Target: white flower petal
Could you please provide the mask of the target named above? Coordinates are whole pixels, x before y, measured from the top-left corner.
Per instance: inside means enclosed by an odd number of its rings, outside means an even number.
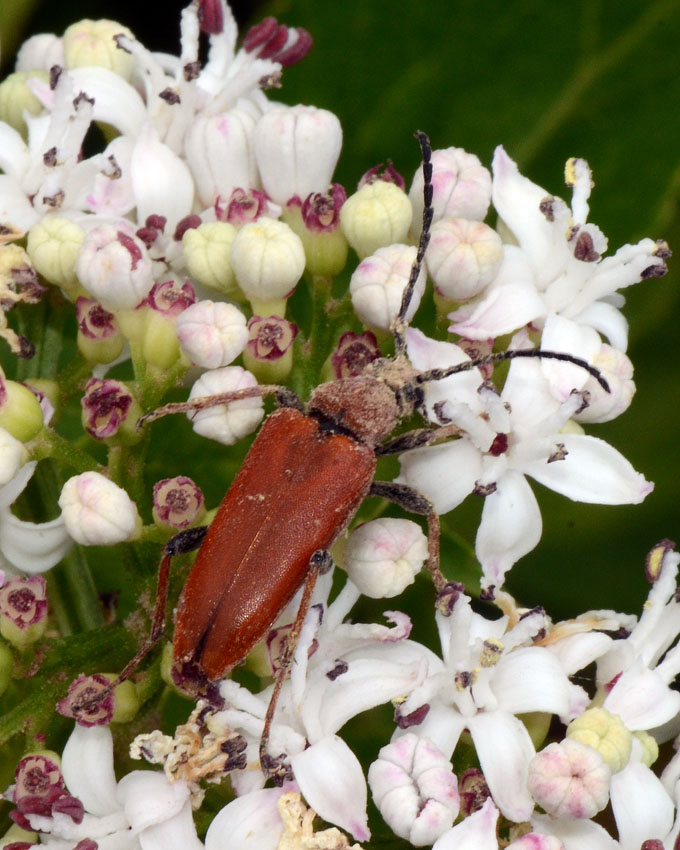
[[[510,284],[493,289],[489,293],[476,307],[467,319],[453,324],[449,330],[468,338],[478,340],[493,338],[509,333],[544,315],[546,309],[543,300],[532,286],[517,284]]]
[[[285,789],[281,788],[260,789],[237,798],[228,804],[216,815],[207,831],[205,839],[205,850],[276,850],[283,825],[277,807],[278,801]]]
[[[493,679],[493,690],[498,696],[502,707],[514,714],[537,711],[542,711],[564,716],[569,708],[572,685],[566,677],[556,656],[544,647],[521,647],[511,652],[506,653],[496,667]]]
[[[612,777],[610,789],[610,799],[616,822],[621,847],[630,850],[641,847],[644,842],[651,837],[663,839],[669,832],[673,824],[674,808],[673,802],[661,782],[647,766],[639,762],[632,762]]]
[[[536,815],[531,818],[532,826],[537,833],[544,835],[552,835],[558,838],[563,843],[565,850],[621,850],[621,845],[613,839],[603,827],[590,820],[577,820],[555,819],[547,815]]]
[[[104,67],[97,66],[69,69],[68,74],[72,79],[76,90],[83,91],[94,100],[94,120],[103,121],[114,126],[125,136],[135,137],[139,134],[147,115],[146,107],[141,97],[134,87],[118,74]]]
[[[197,836],[192,813],[191,803],[188,799],[177,814],[158,824],[144,829],[139,836],[139,840],[142,850],[204,850],[204,846]]]
[[[144,222],[150,214],[162,214],[167,219],[166,232],[172,233],[178,221],[191,212],[194,193],[194,182],[188,167],[169,147],[161,142],[156,131],[151,124],[146,124],[139,135],[131,157],[130,167],[137,210],[137,221]]]
[[[80,799],[86,811],[99,817],[117,812],[119,808],[117,797],[116,779],[113,768],[113,742],[110,729],[106,726],[97,726],[87,727],[76,724],[65,746],[62,756],[62,772],[67,787],[72,795]]]
[[[482,468],[480,452],[468,440],[462,439],[453,442],[415,450],[400,455],[401,473],[397,481],[405,483],[427,496],[433,503],[435,510],[438,514],[444,514],[456,507],[471,493],[481,473]]]
[[[561,316],[552,315],[547,318],[541,339],[541,349],[548,351],[571,354],[591,364],[601,350],[601,341],[597,332],[591,327],[579,324]],[[583,368],[567,362],[546,359],[541,361],[542,371],[559,401],[565,401],[574,389],[581,390],[589,377],[589,373]]]
[[[25,573],[30,574],[42,573],[56,565],[72,547],[73,541],[66,529],[63,517],[43,523],[34,523],[20,520],[12,514],[0,515],[0,550],[4,556],[15,567]]]
[[[496,824],[499,812],[489,797],[480,809],[468,816],[461,822],[453,827],[433,844],[432,850],[497,850],[498,844],[496,833]]]
[[[653,729],[666,723],[680,713],[680,693],[669,688],[655,670],[651,670],[638,661],[634,665],[619,676],[604,703],[604,707],[609,711],[620,716],[627,727],[632,731]]]
[[[617,307],[604,301],[595,301],[573,318],[580,324],[589,325],[608,339],[612,346],[624,352],[627,350],[628,338],[628,323],[626,319]]]
[[[534,462],[525,466],[525,472],[544,485],[575,501],[600,504],[639,504],[652,490],[654,485],[646,481],[618,451],[601,439],[585,435],[571,434],[558,434],[556,441],[564,444],[568,454],[565,459],[549,463]]]
[[[170,783],[162,772],[147,770],[138,770],[128,774],[121,779],[118,785],[118,798],[133,829],[139,831],[164,822],[178,814],[189,799],[189,791],[185,782],[181,780]]]

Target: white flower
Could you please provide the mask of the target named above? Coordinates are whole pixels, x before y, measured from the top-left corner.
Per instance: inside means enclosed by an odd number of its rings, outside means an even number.
[[[232,445],[255,430],[264,415],[264,408],[261,395],[208,408],[188,414],[188,418],[192,421],[194,431],[202,436],[215,440],[225,445]],[[257,382],[253,374],[238,366],[228,366],[204,373],[193,385],[189,395],[189,399],[220,394],[256,386]]]
[[[353,306],[361,321],[370,326],[384,330],[389,330],[398,315],[404,291],[408,282],[417,251],[416,247],[398,244],[394,244],[376,250],[373,254],[362,261],[355,270],[350,281],[350,290]],[[425,272],[421,268],[406,315],[407,322],[413,317],[419,305],[425,288],[426,280]]]
[[[450,317],[455,320],[452,330],[466,337],[477,339],[494,338],[513,331],[529,323],[541,327],[548,315],[557,314],[578,324],[589,326],[606,336],[614,347],[626,351],[627,324],[611,297],[621,289],[644,279],[664,275],[667,269],[664,260],[669,254],[666,244],[643,238],[637,245],[624,245],[613,257],[601,258],[607,247],[607,240],[596,225],[586,224],[592,179],[587,163],[578,159],[567,162],[567,182],[573,189],[572,209],[523,176],[501,146],[494,155],[493,203],[498,213],[518,243],[504,245],[504,259],[494,282],[476,305],[467,306]]]
[[[138,535],[141,528],[141,521],[134,503],[123,489],[97,472],[86,472],[68,479],[62,489],[59,501],[65,526],[72,538],[82,545],[111,545],[133,539]]]
[[[233,304],[208,300],[201,300],[185,309],[177,318],[177,336],[184,351],[195,364],[210,369],[227,366],[243,351],[247,344],[249,337],[246,319],[242,312]]]
[[[487,799],[479,810],[473,813],[454,826],[434,843],[431,850],[498,850],[498,841],[496,827],[499,812],[491,799]]]
[[[535,360],[513,360],[501,395],[483,385],[477,372],[453,376],[444,382],[432,382],[425,395],[430,410],[437,399],[439,414],[462,429],[461,439],[401,454],[401,479],[430,497],[438,514],[455,508],[469,493],[476,492],[486,496],[475,551],[483,569],[486,584],[500,587],[508,568],[537,545],[542,529],[540,510],[525,475],[573,500],[601,504],[640,503],[653,487],[613,447],[598,438],[560,431],[583,404],[579,393],[570,394],[563,404],[556,400],[542,376],[542,365]],[[420,369],[448,366],[469,359],[455,345],[429,340],[413,328],[408,333],[408,355],[413,365]]]

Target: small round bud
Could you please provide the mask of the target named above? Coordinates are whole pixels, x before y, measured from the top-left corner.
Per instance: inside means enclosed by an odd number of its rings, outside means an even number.
[[[528,787],[536,802],[549,814],[555,817],[569,819],[588,819],[593,817],[608,804],[611,770],[598,751],[575,740],[567,738],[561,742],[552,743],[536,755],[529,764]]]
[[[291,371],[293,360],[293,343],[298,331],[297,326],[278,316],[261,317],[255,315],[248,321],[249,340],[243,355],[244,365],[263,383],[275,383],[283,381]]]
[[[619,716],[611,713],[603,708],[592,708],[583,712],[570,723],[567,729],[567,739],[578,741],[598,751],[613,773],[619,772],[629,761],[632,745],[632,735]]]
[[[144,302],[145,323],[142,338],[142,352],[147,362],[161,369],[167,369],[177,361],[180,355],[180,347],[176,329],[177,319],[183,312],[195,303],[195,292],[193,287],[188,281],[181,285],[173,279],[155,283]]]
[[[66,218],[56,215],[46,215],[29,230],[27,242],[27,251],[35,268],[47,281],[60,287],[67,293],[75,293],[79,287],[79,282],[75,269],[76,259],[85,238],[85,232],[82,227]]]
[[[44,419],[40,403],[35,394],[26,386],[11,380],[4,379],[0,375],[0,426],[21,442],[27,442],[35,437],[43,427]]]
[[[95,674],[88,676],[82,674],[70,684],[67,696],[57,704],[57,711],[63,716],[75,719],[80,725],[88,727],[104,725],[108,725],[112,722],[115,708],[115,700],[113,691],[101,696],[111,684],[109,677],[103,674]]]
[[[114,314],[104,309],[96,300],[82,297],[76,299],[76,313],[78,325],[77,344],[80,352],[90,363],[109,363],[116,359],[122,352],[125,341],[123,336],[118,327]]]
[[[256,396],[188,414],[188,418],[192,421],[194,431],[202,436],[215,440],[225,445],[232,445],[256,429],[264,414],[264,408],[261,396]],[[193,386],[188,399],[219,394],[255,386],[257,382],[254,376],[241,367],[223,367],[203,374]]]
[[[76,259],[75,271],[83,287],[106,308],[112,310],[134,308],[149,292],[154,282],[152,265],[143,242],[132,233],[127,233],[111,225],[103,225],[92,229],[86,236]]]
[[[237,281],[258,315],[285,314],[285,300],[289,297],[303,274],[305,266],[305,255],[301,240],[285,223],[262,216],[255,222],[244,226],[236,235],[231,246],[230,259]]]
[[[4,486],[13,478],[20,467],[25,463],[28,458],[28,453],[22,442],[18,440],[4,428],[0,428],[0,486]]]
[[[462,218],[481,221],[486,217],[491,197],[491,174],[481,163],[477,156],[468,153],[461,148],[453,147],[432,151],[432,172],[434,222],[444,218]],[[413,218],[412,237],[418,238],[422,226],[424,198],[423,191],[424,184],[422,166],[415,173],[409,194],[413,207]]]
[[[44,109],[41,103],[26,83],[29,79],[36,78],[46,84],[50,77],[45,70],[33,70],[28,72],[18,71],[8,75],[0,84],[0,119],[21,133],[25,139],[27,132],[27,127],[24,117],[24,112],[37,116]]]
[[[141,437],[136,428],[136,422],[142,413],[141,407],[125,384],[117,380],[92,378],[86,385],[84,395],[81,400],[83,428],[96,440],[110,440],[115,437],[115,444],[131,445],[139,441]]]
[[[428,556],[428,546],[427,539],[419,525],[410,520],[393,518],[381,518],[359,526],[350,533],[344,552],[344,568],[352,581],[364,595],[374,598],[390,598],[399,594],[413,582]]]
[[[74,540],[82,545],[112,545],[137,538],[141,531],[141,521],[135,505],[124,490],[97,472],[86,472],[68,479],[62,489],[59,499],[59,503],[67,531]]]
[[[349,377],[355,377],[363,372],[366,366],[381,356],[376,337],[370,330],[360,334],[349,331],[341,335],[341,336],[331,356],[331,363],[333,378],[337,379]]]
[[[182,530],[201,521],[205,514],[204,497],[201,490],[192,479],[186,476],[178,476],[174,478],[164,479],[155,483],[153,489],[153,515],[154,521],[159,527],[174,530]]]
[[[46,583],[44,577],[35,575],[27,578],[10,577],[0,589],[0,635],[17,648],[23,649],[40,639],[44,633],[47,624],[48,606],[46,595]]]
[[[342,144],[342,129],[338,118],[331,112],[311,106],[298,105],[293,107],[275,105],[264,113],[255,127],[253,139],[256,159],[263,186],[270,198],[277,204],[284,205],[294,196],[305,199],[310,193],[327,191],[339,156]]]
[[[216,115],[197,115],[190,124],[185,138],[184,147],[186,159],[195,179],[198,196],[204,208],[214,204],[218,198],[229,198],[234,190],[240,187],[247,188],[258,186],[258,175],[252,143],[255,120],[248,111],[238,107]]]
[[[438,292],[446,298],[456,301],[466,301],[478,294],[493,280],[502,260],[503,250],[500,236],[491,228],[482,222],[447,218],[433,224],[429,246],[426,253],[427,267]]]
[[[218,291],[227,296],[232,297],[238,289],[235,276],[231,266],[230,255],[231,246],[237,231],[233,225],[224,221],[202,223],[199,227],[187,230],[183,236],[182,245],[188,272],[192,279],[202,285]]]
[[[245,316],[234,304],[204,300],[189,307],[178,317],[176,329],[178,339],[183,350],[194,363],[205,368],[212,369],[228,365],[242,352],[248,341],[249,336]]]
[[[104,19],[96,20],[83,19],[65,29],[63,38],[64,64],[67,69],[80,67],[97,66],[107,68],[127,80],[131,78],[135,60],[129,52],[118,47],[115,36],[122,34],[133,40],[134,37],[129,29],[114,21]]]
[[[350,290],[352,303],[357,314],[361,321],[374,328],[389,331],[398,314],[403,295],[411,273],[411,269],[417,253],[417,247],[396,244],[379,249],[360,263],[355,270],[350,281]],[[426,279],[424,269],[420,270],[406,316],[408,322],[416,312],[425,289]]]
[[[347,199],[340,212],[341,227],[347,240],[361,259],[374,253],[377,249],[406,241],[414,210],[408,197],[396,184],[382,181],[365,185],[354,194]]]
[[[384,819],[396,835],[405,839],[414,846],[430,845],[451,827],[459,812],[459,797],[456,777],[453,772],[451,763],[428,738],[420,738],[412,733],[407,733],[381,749],[377,760],[369,767],[368,780],[374,800]]]
[[[115,686],[113,691],[114,705],[114,709],[111,722],[116,723],[127,723],[135,718],[139,710],[141,703],[135,684],[129,678]],[[102,674],[111,682],[116,681],[117,675],[115,674]]]

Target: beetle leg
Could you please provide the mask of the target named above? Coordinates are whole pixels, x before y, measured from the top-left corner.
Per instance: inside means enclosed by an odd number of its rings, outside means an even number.
[[[428,529],[428,558],[427,567],[431,574],[437,593],[442,592],[447,582],[440,570],[440,560],[439,545],[440,527],[439,518],[430,500],[420,492],[408,485],[395,482],[386,482],[374,481],[371,486],[368,495],[386,499],[391,502],[398,505],[408,512],[427,517]]]
[[[194,412],[248,398],[263,397],[275,394],[280,405],[286,407],[292,407],[302,410],[303,406],[299,398],[293,391],[286,387],[278,385],[257,385],[215,395],[196,397],[186,402],[171,403],[158,408],[143,415],[138,419],[136,425],[138,431],[145,425],[169,414]]]
[[[460,434],[460,428],[452,423],[433,428],[414,429],[403,434],[376,447],[375,454],[379,456],[397,454],[427,445],[437,440]]]
[[[259,751],[261,769],[268,778],[272,778],[276,785],[281,785],[285,781],[293,778],[285,753],[274,757],[268,752],[269,738],[276,708],[280,693],[293,661],[303,624],[310,606],[313,593],[318,576],[328,571],[332,565],[332,558],[328,550],[317,550],[311,557],[302,595],[295,620],[287,637],[286,644],[276,676],[274,686],[265,717],[263,732],[261,737]]]

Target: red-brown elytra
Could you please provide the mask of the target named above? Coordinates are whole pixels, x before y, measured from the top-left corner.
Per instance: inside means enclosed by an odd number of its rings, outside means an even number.
[[[267,385],[166,406],[143,417],[144,423],[169,413],[193,411],[253,396],[276,395],[280,408],[267,418],[208,529],[190,529],[177,535],[165,546],[159,578],[159,590],[151,636],[118,679],[123,680],[162,635],[171,555],[200,547],[179,600],[175,618],[173,678],[181,688],[218,701],[217,682],[238,665],[265,636],[298,590],[304,587],[298,613],[290,633],[266,717],[260,750],[262,769],[277,780],[285,776],[284,755],[273,759],[267,751],[267,740],[276,705],[319,572],[331,566],[329,548],[348,525],[366,496],[380,496],[428,519],[429,567],[438,594],[445,589],[446,581],[439,569],[439,520],[428,499],[405,484],[373,481],[377,455],[402,452],[458,433],[448,426],[421,429],[387,440],[399,422],[423,406],[425,384],[477,366],[518,357],[539,357],[569,361],[586,369],[608,390],[600,373],[584,361],[566,354],[536,350],[503,352],[448,368],[418,373],[406,358],[406,315],[428,242],[432,217],[431,147],[425,133],[416,133],[422,149],[425,192],[423,226],[416,257],[393,329],[396,354],[370,363],[359,376],[328,382],[314,390],[306,407],[285,387]]]

